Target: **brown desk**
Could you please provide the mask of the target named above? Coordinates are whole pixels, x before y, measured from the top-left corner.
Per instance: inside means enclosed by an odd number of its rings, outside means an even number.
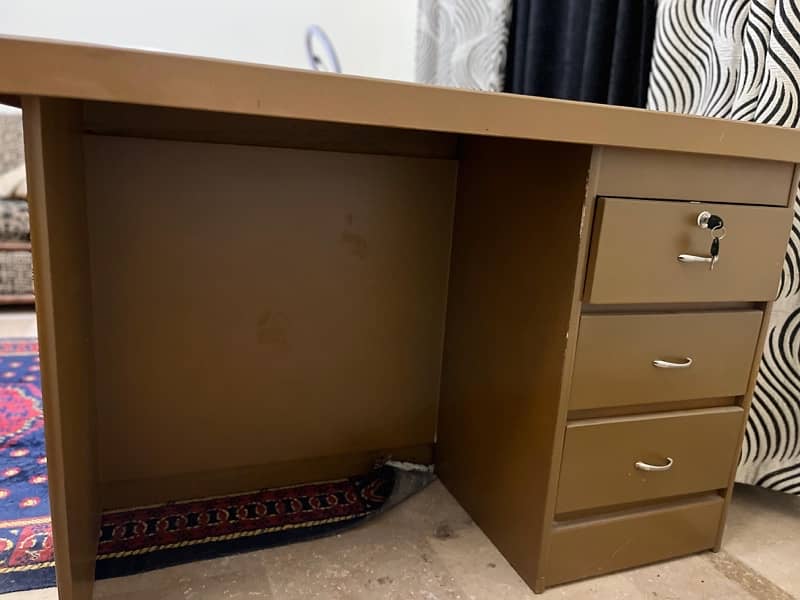
[[[757,125],[545,99],[455,90],[127,50],[0,38],[0,93],[23,106],[30,194],[53,523],[61,598],[90,598],[100,510],[346,475],[366,469],[378,455],[435,463],[445,484],[531,586],[540,591],[549,585],[719,546],[760,350],[785,251],[800,160],[800,132]],[[711,235],[696,224],[702,210],[723,216],[727,232],[716,267],[677,260],[680,254],[708,257]]]

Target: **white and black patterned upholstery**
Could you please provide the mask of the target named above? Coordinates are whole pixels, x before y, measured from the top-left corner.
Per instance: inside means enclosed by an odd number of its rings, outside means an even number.
[[[800,4],[795,0],[660,0],[647,106],[653,109],[736,119],[796,128],[800,122]],[[737,480],[800,495],[800,218],[799,199],[795,205],[795,216],[776,303],[774,307],[737,474]]]
[[[416,81],[426,83],[472,89],[495,91],[502,91],[511,8],[511,0],[419,0],[416,64]]]

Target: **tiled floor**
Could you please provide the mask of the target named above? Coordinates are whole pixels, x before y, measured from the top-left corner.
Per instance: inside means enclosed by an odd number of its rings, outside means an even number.
[[[737,487],[723,551],[698,555],[552,589],[535,597],[439,482],[363,527],[333,537],[306,543],[170,568],[137,576],[98,582],[95,598],[106,600],[184,600],[262,599],[273,600],[495,600],[572,599],[737,600],[754,599],[787,600],[800,597],[800,571],[797,566],[800,555],[800,499],[749,487]],[[56,600],[54,589],[6,595],[2,600]]]
[[[780,600],[800,598],[800,498],[738,485],[730,511],[723,552],[699,555],[551,589],[541,596],[534,596],[503,558],[438,481],[421,493],[361,527],[338,536],[290,546],[186,565],[131,577],[98,582],[95,598],[106,600],[219,600],[228,599],[315,600],[520,600],[568,598],[580,599],[729,600],[761,599]],[[56,600],[55,589],[5,595],[2,600]],[[12,319],[19,332],[36,331]],[[5,334],[6,317],[0,317],[0,334]]]

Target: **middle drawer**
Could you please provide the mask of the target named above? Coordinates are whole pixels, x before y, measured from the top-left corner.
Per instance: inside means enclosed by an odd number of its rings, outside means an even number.
[[[737,396],[745,394],[756,348],[763,312],[756,310],[739,311],[627,315],[584,315],[581,319],[569,406],[571,410],[637,405],[682,400]]]

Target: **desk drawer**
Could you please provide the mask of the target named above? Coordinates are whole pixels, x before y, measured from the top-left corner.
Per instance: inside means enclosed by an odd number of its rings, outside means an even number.
[[[645,564],[709,549],[715,545],[724,503],[720,496],[710,496],[698,500],[674,503],[657,508],[625,515],[558,525],[553,530],[546,580],[548,586]]]
[[[720,408],[613,419],[596,419],[574,422],[567,426],[560,476],[556,512],[558,514],[720,489],[727,487],[736,454],[744,410],[739,407]],[[650,472],[636,467],[638,461],[657,466],[666,464],[672,459],[670,470]]]
[[[764,301],[774,299],[785,252],[792,215],[792,208],[601,198],[598,203],[585,297],[588,303],[636,303],[726,301]],[[712,237],[710,232],[697,226],[698,213],[708,211],[724,219],[727,234],[721,242],[719,260],[713,272],[706,263],[684,263],[677,261],[680,254],[709,256]]]
[[[762,316],[762,311],[723,312],[627,315],[585,315],[581,318],[570,402],[570,410],[645,404],[693,399],[739,396],[745,393],[755,352]],[[664,363],[659,367],[654,364],[655,359],[675,363],[676,369]]]

